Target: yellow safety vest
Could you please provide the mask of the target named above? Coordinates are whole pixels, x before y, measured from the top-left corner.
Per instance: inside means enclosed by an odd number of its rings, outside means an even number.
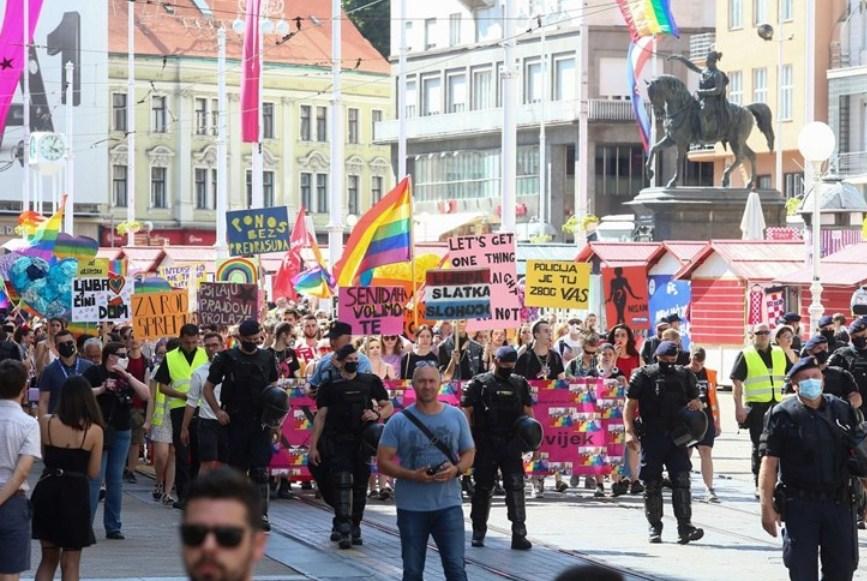
[[[771,346],[772,367],[770,371],[754,346],[743,349],[743,354],[747,368],[747,375],[744,381],[744,395],[746,403],[765,403],[773,401],[780,401],[785,381],[787,359],[784,351],[779,347]]]
[[[167,353],[166,358],[169,374],[172,380],[171,388],[184,394],[188,392],[192,375],[194,371],[208,362],[208,358],[206,352],[203,348],[197,348],[192,363],[189,363],[186,356],[179,347]],[[181,408],[186,405],[186,399],[170,397],[168,403],[170,410]]]

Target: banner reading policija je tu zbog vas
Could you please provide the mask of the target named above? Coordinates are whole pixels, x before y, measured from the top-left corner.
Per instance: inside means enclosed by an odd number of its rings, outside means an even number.
[[[623,464],[625,433],[622,417],[626,389],[616,381],[600,379],[575,379],[566,381],[530,381],[536,417],[544,427],[543,441],[536,460],[529,454],[525,455],[525,470],[529,476],[545,476],[558,472],[563,475],[603,475],[619,472]],[[308,446],[316,410],[314,401],[306,395],[303,384],[289,386],[290,410],[282,426],[280,442],[276,444],[270,467],[273,474],[290,475],[304,479],[311,477],[307,468]],[[396,412],[412,404],[415,399],[415,394],[409,382],[394,381],[385,383]],[[450,405],[459,406],[463,385],[460,381],[441,384],[439,399]]]
[[[286,252],[289,248],[289,231],[288,210],[286,206],[226,212],[227,226],[227,236],[230,255],[235,256],[250,256],[273,252]]]
[[[526,306],[568,309],[588,309],[590,267],[589,263],[579,263],[572,261],[540,260],[528,260],[526,266],[525,291],[524,301]]]

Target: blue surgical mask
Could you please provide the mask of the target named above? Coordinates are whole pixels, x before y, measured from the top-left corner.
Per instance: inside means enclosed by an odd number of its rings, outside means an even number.
[[[817,378],[803,379],[798,384],[799,388],[798,392],[803,398],[812,400],[821,396],[823,389],[822,380]]]

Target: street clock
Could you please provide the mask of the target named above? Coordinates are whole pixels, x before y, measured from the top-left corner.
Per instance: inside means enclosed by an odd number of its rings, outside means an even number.
[[[33,132],[30,138],[29,163],[38,167],[41,172],[46,173],[52,173],[64,166],[67,149],[65,136],[61,133],[47,132]]]

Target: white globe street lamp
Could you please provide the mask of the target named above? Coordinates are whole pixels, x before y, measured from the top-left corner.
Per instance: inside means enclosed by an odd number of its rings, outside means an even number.
[[[812,122],[805,125],[798,136],[798,147],[805,161],[813,166],[813,175],[812,194],[813,198],[812,219],[812,265],[811,304],[809,308],[810,320],[810,335],[818,330],[818,321],[824,311],[821,301],[822,287],[820,280],[821,238],[820,190],[822,183],[822,166],[832,155],[836,146],[836,138],[832,130],[827,124],[820,122]]]

